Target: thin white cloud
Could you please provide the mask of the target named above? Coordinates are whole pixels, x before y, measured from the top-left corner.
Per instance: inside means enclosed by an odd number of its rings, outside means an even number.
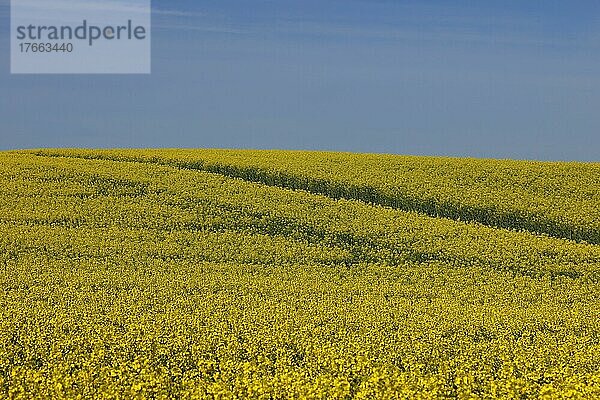
[[[97,0],[90,1],[70,0],[55,0],[51,1],[43,0],[19,0],[19,6],[40,10],[41,9],[55,11],[63,10],[68,11],[75,9],[79,11],[86,11],[95,12],[93,11],[124,13],[146,13],[148,2],[141,0],[105,0],[101,1]],[[200,17],[205,15],[196,11],[171,9],[152,8],[152,13],[156,15],[172,16],[177,17]],[[7,0],[0,0],[0,6],[2,3]]]
[[[19,0],[18,7],[29,8],[36,10],[59,11],[74,11],[107,12],[130,13],[147,13],[147,3],[143,1],[128,0],[124,1],[107,0],[101,1],[91,1],[55,0],[51,1],[33,0]]]
[[[153,8],[151,12],[155,15],[159,15],[179,17],[202,17],[206,15],[203,13],[184,10],[163,9]]]
[[[177,30],[190,31],[194,31],[212,33],[234,34],[239,35],[252,33],[252,31],[245,30],[232,28],[223,26],[205,25],[173,24],[175,23],[158,23],[154,22],[153,25],[153,29]]]
[[[472,27],[449,26],[445,27],[438,26],[423,28],[412,26],[392,25],[354,25],[335,22],[295,21],[281,21],[280,24],[260,27],[256,26],[254,30],[276,34],[289,34],[307,36],[317,36],[337,38],[376,40],[409,42],[456,43],[491,45],[540,46],[556,45],[561,46],[576,46],[584,42],[588,45],[590,41],[580,37],[573,37],[549,38],[525,29],[485,31]]]

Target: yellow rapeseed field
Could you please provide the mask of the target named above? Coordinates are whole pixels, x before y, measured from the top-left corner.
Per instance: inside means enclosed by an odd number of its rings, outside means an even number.
[[[600,399],[600,164],[552,163],[297,152],[201,150],[70,150],[0,152],[0,398],[110,398],[331,399],[543,398]]]

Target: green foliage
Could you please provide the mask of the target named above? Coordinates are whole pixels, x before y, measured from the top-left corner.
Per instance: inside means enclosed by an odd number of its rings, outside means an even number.
[[[47,150],[36,154],[133,161],[174,166],[180,168],[196,169],[280,187],[305,190],[335,198],[354,199],[407,211],[415,211],[432,216],[478,222],[490,226],[541,233],[556,237],[600,244],[600,163],[556,163],[525,161],[490,160],[316,152],[222,150]]]
[[[418,167],[417,159],[309,153],[194,151],[69,151],[61,153],[70,157],[45,157],[29,153],[0,153],[0,341],[0,397],[23,398],[397,398],[600,398],[600,246],[523,231],[495,228],[478,216],[467,222],[384,206],[376,193],[370,203],[342,191],[365,188],[364,181],[381,192],[408,182],[439,200],[469,204],[473,190],[438,192],[453,179],[423,167],[411,177],[403,176]],[[546,203],[554,198],[581,202],[578,209],[557,204],[573,228],[595,229],[597,204],[587,207],[585,189],[571,193],[577,171],[594,172],[595,165],[548,165],[532,163],[530,168],[511,174],[505,168],[480,187],[480,202],[498,210],[520,210],[526,207],[501,197],[512,190],[498,183],[526,179],[538,182],[515,192],[540,200],[527,209],[531,215],[554,218]],[[464,182],[472,182],[486,175],[482,161],[466,160]],[[539,176],[551,176],[557,167],[570,182],[541,182]],[[382,174],[392,158],[401,177]],[[312,178],[293,185],[281,181],[291,176]],[[460,162],[430,159],[429,165]]]

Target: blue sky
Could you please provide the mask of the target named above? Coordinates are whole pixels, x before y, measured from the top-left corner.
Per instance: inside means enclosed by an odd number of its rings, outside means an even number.
[[[0,2],[0,149],[50,147],[198,147],[310,149],[505,158],[600,161],[600,1],[515,1],[269,0],[248,1],[153,0],[152,75],[9,75],[9,9],[6,0]]]

